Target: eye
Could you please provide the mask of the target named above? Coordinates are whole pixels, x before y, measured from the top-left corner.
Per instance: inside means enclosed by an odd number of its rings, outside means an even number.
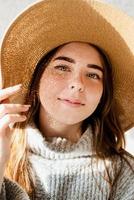
[[[69,67],[64,65],[60,65],[56,66],[53,68],[61,70],[62,71],[69,71]]]
[[[96,79],[100,80],[101,79],[99,75],[95,73],[88,73],[87,75],[89,78]]]

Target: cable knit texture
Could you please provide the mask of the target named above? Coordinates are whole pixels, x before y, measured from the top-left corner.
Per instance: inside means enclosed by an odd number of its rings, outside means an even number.
[[[29,160],[36,178],[36,186],[35,191],[30,198],[23,189],[17,183],[10,180],[4,177],[0,199],[5,200],[27,200],[31,199],[36,200],[45,200],[49,199],[54,200],[113,200],[134,200],[134,174],[127,162],[123,160],[123,161],[117,156],[115,156],[116,162],[116,169],[120,169],[122,163],[122,168],[120,176],[116,184],[111,188],[107,180],[107,175],[105,167],[104,162],[100,160],[97,165],[95,155],[96,154],[92,151],[91,144],[92,136],[92,132],[90,127],[85,131],[77,143],[72,143],[68,140],[64,138],[58,137],[54,137],[49,140],[45,139],[37,128],[33,126],[26,128],[27,134],[27,147],[29,150]],[[113,167],[111,161],[107,159],[106,162],[111,179],[111,182],[114,183],[115,175],[117,171]],[[125,157],[127,158],[133,167],[134,165],[134,158],[126,153]]]

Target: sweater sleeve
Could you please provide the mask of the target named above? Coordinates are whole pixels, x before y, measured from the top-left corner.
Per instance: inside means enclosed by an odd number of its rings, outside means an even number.
[[[112,190],[112,198],[111,196],[110,200],[134,200],[134,157],[130,155],[127,152],[125,156],[123,156],[127,159],[125,161],[123,158],[122,165],[121,173],[118,179],[116,184],[114,186]],[[128,163],[129,161],[129,165]]]
[[[7,178],[4,178],[2,185],[0,196],[0,200],[12,200],[10,199],[15,200],[30,200],[29,196],[28,195],[18,183],[12,181]]]

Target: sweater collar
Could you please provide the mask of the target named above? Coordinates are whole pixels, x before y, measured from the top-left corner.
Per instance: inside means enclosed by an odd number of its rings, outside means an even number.
[[[33,125],[32,126],[28,126],[26,129],[27,137],[27,149],[34,154],[41,156],[47,159],[68,159],[82,157],[87,157],[92,155],[93,153],[91,146],[92,136],[92,132],[91,127],[88,127],[87,129],[82,135],[79,140],[75,143],[70,142],[68,139],[59,137],[53,137],[51,140],[51,141],[46,140],[46,139],[37,128]]]

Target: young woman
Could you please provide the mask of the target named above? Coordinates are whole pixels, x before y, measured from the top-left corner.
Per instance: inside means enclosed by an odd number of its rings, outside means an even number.
[[[125,45],[125,37],[116,24],[114,24],[114,16],[119,14],[123,20],[125,16],[108,5],[95,1],[71,0],[48,0],[36,4],[22,14],[14,23],[10,28],[6,35],[2,46],[1,55],[1,65],[3,74],[4,88],[0,92],[0,170],[0,179],[1,199],[14,199],[19,200],[37,199],[76,200],[98,199],[131,200],[134,198],[134,158],[124,150],[124,131],[128,128],[133,126],[134,118],[132,114],[134,93],[131,91],[129,86],[134,82],[133,61],[132,48],[130,52],[129,41],[127,36],[127,45]],[[113,26],[118,27],[118,33],[112,30]],[[129,29],[133,28],[133,23],[130,19]],[[109,40],[109,36],[114,36],[113,42]],[[99,27],[104,27],[100,33]],[[127,107],[125,102],[131,104]],[[107,21],[111,18],[111,24]],[[104,16],[106,21],[104,26]],[[98,32],[95,32],[97,26]],[[17,85],[20,81],[22,84]],[[124,37],[124,41],[120,39]]]

